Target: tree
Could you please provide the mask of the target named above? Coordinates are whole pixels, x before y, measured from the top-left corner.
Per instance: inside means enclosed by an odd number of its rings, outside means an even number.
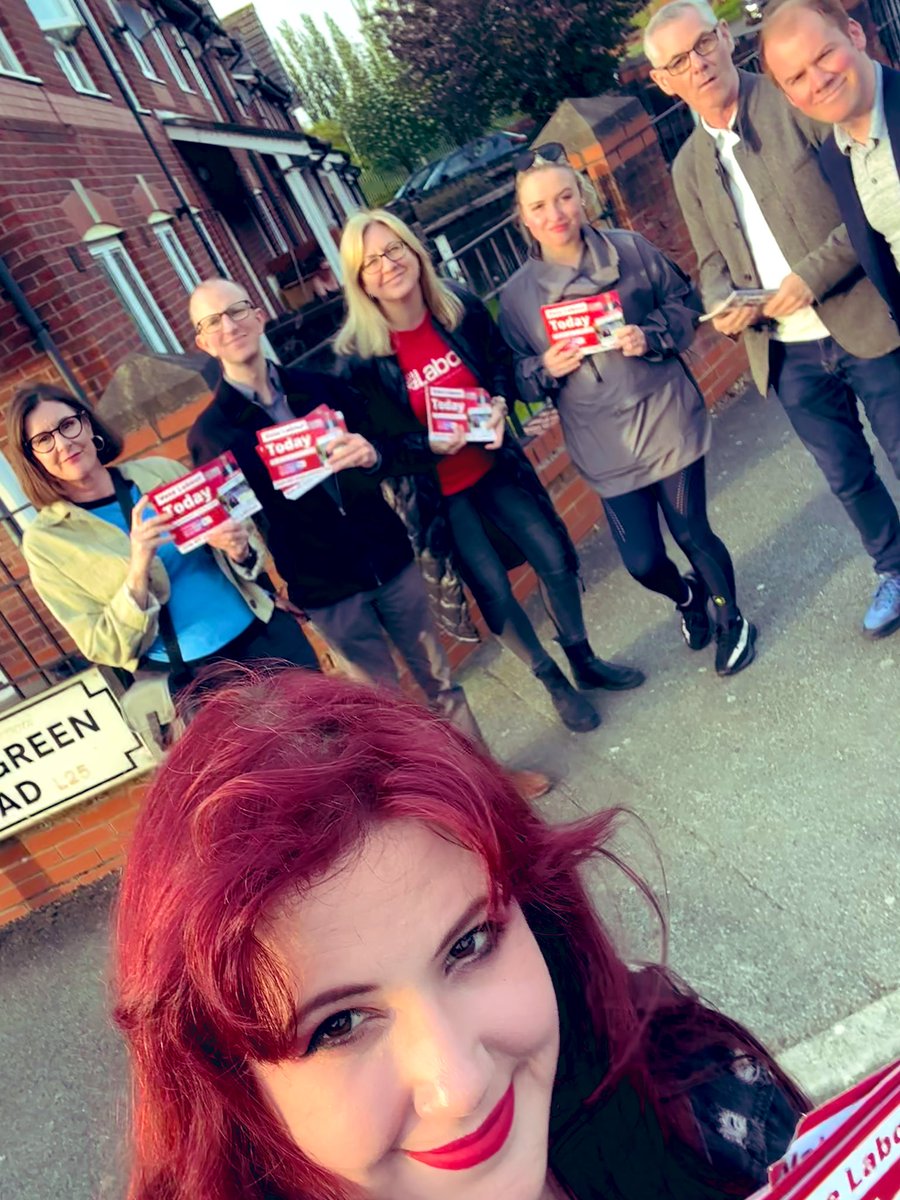
[[[340,66],[331,46],[309,14],[302,14],[300,28],[294,28],[285,20],[281,21],[278,30],[287,52],[283,57],[284,64],[299,92],[302,105],[315,122],[335,115],[340,103],[344,82]]]
[[[344,132],[348,142],[364,165],[415,168],[428,158],[446,130],[434,116],[427,85],[412,81],[410,70],[391,55],[381,21],[359,3],[362,43],[352,43],[329,14],[325,18],[327,38],[309,16],[304,16],[302,29],[293,29],[283,21],[279,31],[288,54],[287,66],[304,100],[304,106],[319,128],[323,121],[334,121]]]
[[[380,10],[394,54],[410,67],[413,78],[432,87],[434,99],[445,111],[445,121],[458,132],[473,115],[479,127],[495,112],[521,110],[540,120],[547,118],[559,102],[569,96],[592,96],[614,85],[616,67],[632,15],[640,5],[634,0],[398,0],[383,0]]]

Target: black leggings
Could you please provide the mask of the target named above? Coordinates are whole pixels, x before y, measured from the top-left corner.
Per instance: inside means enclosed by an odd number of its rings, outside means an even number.
[[[506,569],[486,530],[482,517],[487,517],[520,551],[539,576],[545,604],[557,630],[560,643],[565,647],[586,640],[578,578],[566,564],[566,549],[557,529],[530,493],[501,477],[495,468],[470,488],[447,498],[448,519],[462,576],[472,592],[490,628],[512,652],[534,670],[552,661],[523,608],[515,598]]]
[[[627,570],[642,586],[667,596],[677,604],[685,600],[685,586],[679,571],[666,552],[659,521],[660,510],[674,539],[712,595],[717,621],[723,623],[738,617],[733,563],[726,547],[710,527],[707,512],[705,476],[705,460],[701,458],[680,472],[646,487],[602,501],[613,536]]]

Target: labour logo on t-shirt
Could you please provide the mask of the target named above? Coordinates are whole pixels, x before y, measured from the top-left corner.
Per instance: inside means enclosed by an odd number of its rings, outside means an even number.
[[[435,383],[446,376],[451,372],[462,366],[461,358],[453,351],[448,349],[446,354],[434,357],[421,369],[417,368],[406,373],[405,380],[408,391],[412,392],[423,389],[426,385]]]

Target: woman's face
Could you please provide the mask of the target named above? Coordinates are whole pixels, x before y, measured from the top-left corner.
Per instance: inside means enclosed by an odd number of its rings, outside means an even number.
[[[421,267],[417,257],[393,231],[383,224],[375,222],[366,229],[363,239],[363,258],[360,277],[363,288],[371,297],[382,304],[401,303],[417,292],[420,286]],[[385,251],[392,253],[394,258],[385,255]]]
[[[532,236],[541,246],[551,249],[569,245],[579,240],[584,217],[581,196],[572,171],[566,168],[542,167],[528,171],[519,181],[518,202],[521,219]]]
[[[67,428],[67,423],[74,425],[72,419],[79,416],[74,409],[63,401],[47,400],[40,403],[29,413],[24,422],[25,440],[29,442],[38,435],[55,430],[51,446],[45,451],[38,452],[32,444],[33,461],[37,463],[51,476],[59,480],[64,485],[79,482],[95,470],[98,464],[97,450],[92,440],[92,428],[87,418],[82,419],[80,431],[73,436],[68,435],[73,431]],[[60,429],[61,424],[66,432]]]
[[[326,1170],[359,1186],[374,1200],[539,1200],[546,1186],[549,1110],[559,1046],[556,1000],[545,962],[519,908],[515,904],[492,920],[488,914],[487,885],[481,860],[416,822],[393,822],[371,836],[358,856],[303,897],[283,900],[260,934],[287,965],[295,982],[298,1012],[296,1054],[277,1064],[259,1063],[253,1071],[302,1153]]]

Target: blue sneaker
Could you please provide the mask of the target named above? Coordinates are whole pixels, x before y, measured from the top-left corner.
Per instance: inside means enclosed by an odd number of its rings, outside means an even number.
[[[863,621],[863,632],[868,638],[877,639],[890,635],[900,628],[900,574],[880,574],[880,581]]]

